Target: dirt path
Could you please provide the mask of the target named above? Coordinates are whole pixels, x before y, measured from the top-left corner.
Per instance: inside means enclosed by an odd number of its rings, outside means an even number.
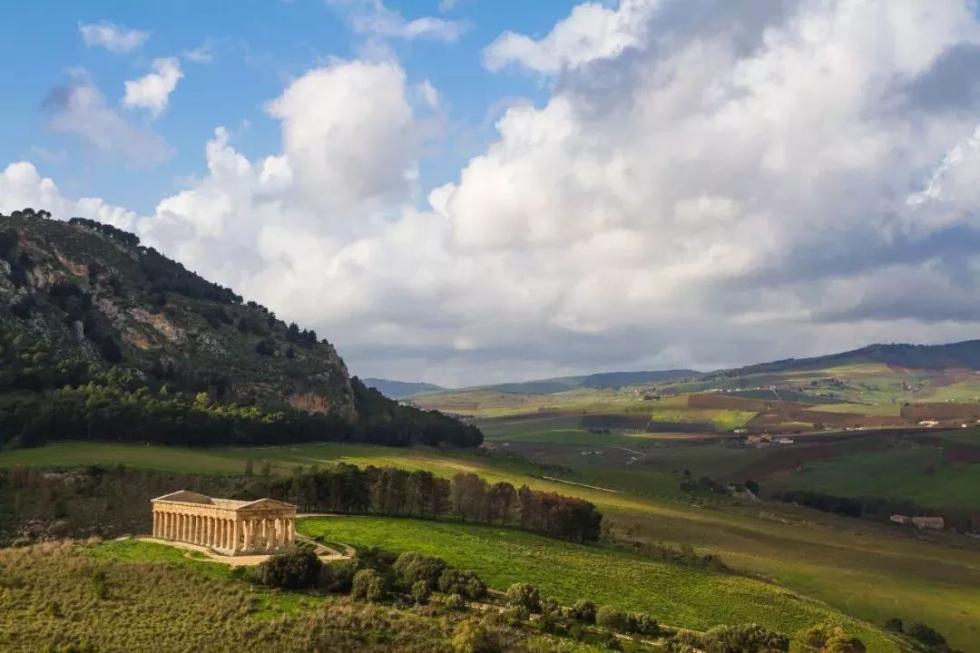
[[[259,555],[246,555],[230,556],[219,554],[206,547],[183,542],[164,540],[148,537],[137,537],[136,540],[171,546],[185,551],[184,556],[192,560],[224,564],[232,567],[245,566],[257,566],[272,556],[267,554]],[[324,562],[336,560],[344,560],[353,557],[354,550],[346,545],[343,553],[304,536],[297,535],[297,539],[314,544],[317,556]],[[195,553],[201,554],[205,557],[192,555]]]

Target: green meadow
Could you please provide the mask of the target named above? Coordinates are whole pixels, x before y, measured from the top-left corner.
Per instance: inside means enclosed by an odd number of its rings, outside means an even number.
[[[610,547],[590,546],[558,541],[507,528],[374,517],[333,517],[301,519],[299,532],[361,547],[376,546],[395,551],[417,551],[441,557],[454,567],[476,571],[493,589],[504,590],[514,582],[529,582],[538,586],[544,596],[554,596],[565,605],[586,597],[599,605],[611,604],[624,609],[646,611],[669,625],[702,630],[718,624],[759,623],[791,634],[813,623],[838,623],[863,639],[870,651],[894,651],[896,646],[880,630],[844,615],[826,605],[763,581],[672,563],[666,563]]]

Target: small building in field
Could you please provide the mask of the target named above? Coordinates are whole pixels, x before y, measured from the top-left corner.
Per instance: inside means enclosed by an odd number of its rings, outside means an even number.
[[[295,537],[296,505],[266,498],[249,501],[215,498],[187,490],[181,490],[151,500],[153,520],[153,538],[188,543],[206,547],[225,555],[254,554],[269,554],[286,549],[293,544]]]

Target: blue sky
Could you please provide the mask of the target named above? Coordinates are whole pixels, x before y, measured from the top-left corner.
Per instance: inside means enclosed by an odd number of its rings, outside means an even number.
[[[18,2],[6,2],[1,26],[0,212],[34,205],[62,218],[81,215],[118,225],[192,268],[332,340],[356,374],[459,385],[619,369],[712,368],[837,351],[876,342],[939,342],[976,338],[980,331],[980,25],[976,0],[606,0],[595,2],[320,0],[209,2]]]
[[[265,113],[262,105],[277,96],[288,81],[303,74],[313,63],[333,57],[354,58],[367,46],[367,39],[351,31],[343,8],[318,0],[271,1],[251,0],[229,3],[181,0],[153,3],[99,0],[90,2],[12,2],[5,6],[5,19],[0,26],[0,51],[6,60],[24,63],[0,68],[0,80],[7,96],[0,112],[0,152],[5,160],[40,159],[46,174],[56,177],[63,188],[76,194],[95,194],[139,211],[150,211],[161,196],[175,191],[183,178],[203,174],[202,146],[218,124],[235,131],[237,148],[250,156],[262,156],[278,148],[279,124]],[[432,15],[459,22],[464,26],[458,41],[388,41],[411,80],[429,79],[445,99],[453,133],[422,166],[425,181],[434,186],[451,180],[464,161],[491,138],[493,122],[507,102],[516,97],[541,102],[547,91],[542,81],[526,74],[486,75],[481,60],[482,49],[508,28],[544,32],[573,6],[568,2],[529,3],[512,0],[485,2],[462,0],[451,9],[440,12],[438,2],[390,2],[385,6],[409,19]],[[152,59],[183,55],[203,47],[213,56],[210,62],[183,61],[184,78],[173,93],[169,108],[153,125],[172,147],[174,155],[153,168],[90,155],[83,146],[46,128],[42,104],[53,88],[66,84],[73,69],[83,68],[112,103],[122,98],[124,81],[147,74]],[[84,44],[78,26],[108,22],[123,28],[150,32],[144,46],[122,55]],[[24,28],[43,25],[43,32]],[[54,156],[38,156],[39,149]]]

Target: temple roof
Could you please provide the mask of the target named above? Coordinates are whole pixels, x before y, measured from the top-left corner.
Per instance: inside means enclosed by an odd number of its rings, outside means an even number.
[[[296,509],[295,505],[269,498],[263,498],[251,501],[216,498],[187,490],[179,490],[151,500],[153,502],[169,502],[208,505],[228,510],[243,511],[275,508]]]

